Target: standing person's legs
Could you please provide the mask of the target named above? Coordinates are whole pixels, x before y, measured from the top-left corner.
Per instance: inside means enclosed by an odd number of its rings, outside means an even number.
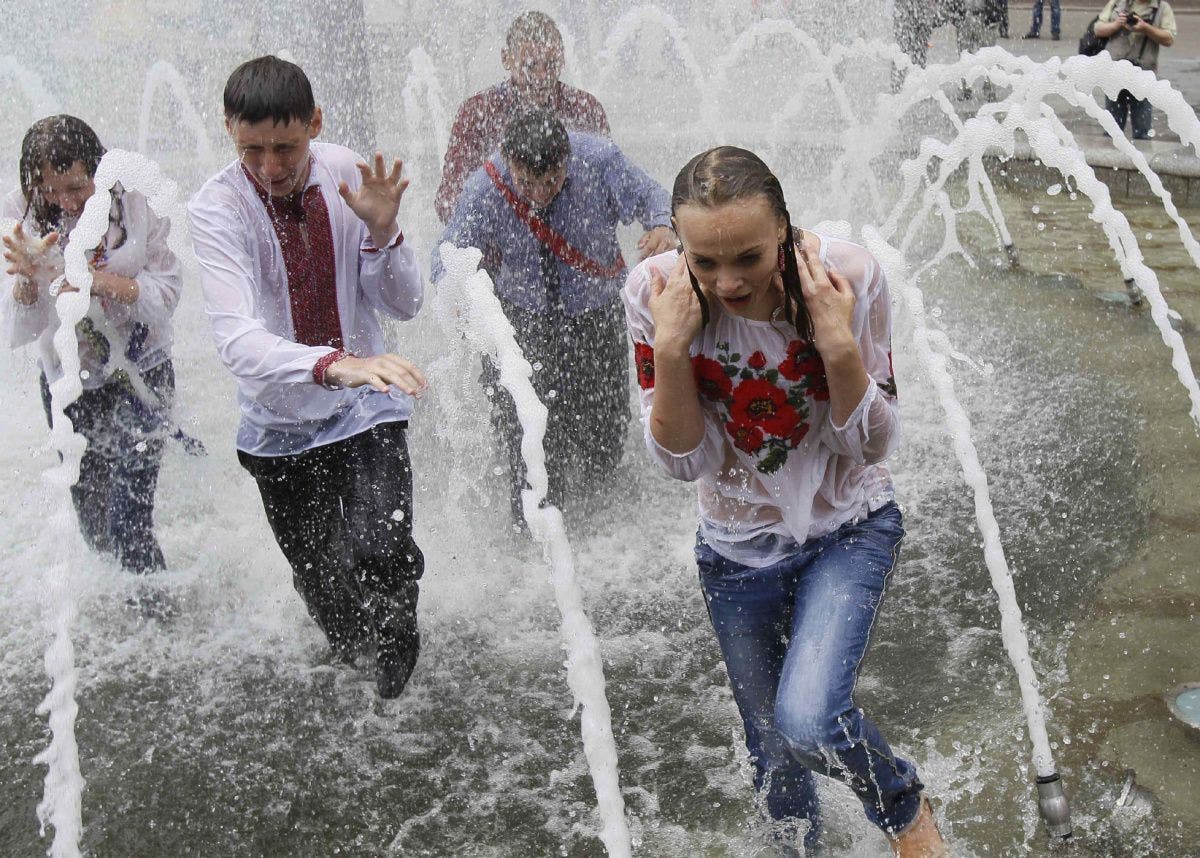
[[[1026,37],[1035,37],[1039,36],[1043,18],[1043,0],[1033,0],[1032,5],[1032,16],[1031,27]]]
[[[561,359],[563,396],[560,407],[566,416],[567,446],[566,453],[571,463],[577,490],[592,490],[611,476],[622,456],[630,417],[628,363],[628,340],[622,307],[618,301],[608,307],[592,310],[570,319],[564,330]]]
[[[1061,31],[1061,0],[1050,0],[1051,10],[1051,21],[1052,37],[1056,39],[1060,37]]]
[[[348,493],[349,469],[343,447],[344,441],[295,455],[262,458],[238,451],[239,460],[257,483],[269,524],[292,569],[294,586],[338,657],[350,661],[372,638],[372,625],[363,605],[357,582],[351,579],[351,552],[342,511],[342,497]]]
[[[755,789],[764,794],[768,812],[774,820],[810,820],[812,824],[804,840],[811,848],[819,837],[819,805],[810,770],[793,756],[775,728],[777,688],[787,649],[787,636],[792,623],[792,592],[795,580],[792,558],[756,570],[725,559],[698,537],[695,551],[706,605],[725,661],[731,687],[745,728],[747,748],[755,769]]]
[[[1123,132],[1129,107],[1129,102],[1132,97],[1128,90],[1121,90],[1115,100],[1106,97],[1105,106],[1107,110],[1111,113],[1119,129]]]
[[[550,478],[548,501],[558,505],[561,479],[554,478],[553,466],[560,459],[551,455],[559,434],[560,410],[549,394],[552,389],[557,397],[556,381],[558,373],[555,348],[550,336],[556,315],[533,312],[501,300],[502,308],[513,327],[516,341],[526,359],[533,368],[532,383],[535,392],[548,410],[548,423],[543,441]],[[526,486],[525,466],[521,450],[523,431],[518,419],[515,402],[510,394],[500,383],[498,370],[493,361],[485,355],[481,380],[491,404],[490,423],[507,471],[513,522],[520,524],[524,522],[521,493]]]
[[[777,691],[775,724],[795,758],[848,784],[863,803],[868,819],[892,836],[909,826],[919,815],[921,785],[914,765],[895,756],[878,729],[853,702],[854,687],[887,579],[892,570],[904,532],[899,508],[891,503],[857,524],[848,524],[814,542],[812,558],[801,571],[796,591],[790,642]]]
[[[1130,93],[1129,98],[1131,117],[1132,135],[1133,139],[1149,139],[1152,126],[1152,108],[1149,99],[1138,99]]]
[[[347,465],[353,471],[344,506],[355,578],[364,596],[377,641],[377,675],[381,697],[388,698],[400,695],[417,661],[420,640],[417,623],[418,582],[424,570],[423,554],[412,537],[412,473],[406,441],[406,422],[391,422],[378,425],[348,440],[350,450]]]
[[[124,567],[132,571],[145,573],[162,570],[166,566],[162,551],[153,531],[153,518],[156,487],[165,442],[166,418],[174,395],[174,375],[172,362],[168,361],[141,374],[142,379],[151,393],[159,397],[159,403],[149,404],[136,399],[131,389],[122,391],[113,417],[120,457],[115,463],[108,501],[110,510],[109,525],[112,544]]]
[[[97,552],[114,553],[109,530],[109,510],[107,501],[115,458],[105,427],[110,426],[115,402],[105,387],[83,391],[75,401],[66,407],[65,414],[71,420],[73,429],[87,440],[87,446],[81,458],[79,477],[70,490],[81,533],[87,546]],[[51,396],[46,376],[41,374],[39,384],[47,424],[52,426]]]

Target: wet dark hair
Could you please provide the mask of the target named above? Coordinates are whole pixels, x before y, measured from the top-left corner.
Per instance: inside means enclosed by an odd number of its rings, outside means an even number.
[[[812,340],[812,326],[803,297],[795,251],[797,236],[790,219],[780,182],[763,161],[752,152],[738,147],[722,146],[707,150],[692,158],[677,175],[673,186],[671,203],[673,217],[680,206],[693,205],[713,207],[755,196],[765,197],[772,211],[786,222],[785,242],[780,246],[784,260],[782,276],[785,298],[783,310],[786,320],[802,335]],[[689,268],[692,284],[701,304],[705,323],[709,320],[709,307],[697,281]]]
[[[42,235],[59,228],[63,214],[61,207],[48,202],[41,194],[40,188],[44,178],[43,169],[46,164],[56,172],[66,172],[77,162],[82,162],[89,176],[94,176],[105,151],[93,129],[80,119],[65,113],[41,119],[29,128],[23,138],[19,163],[19,183],[27,204],[26,215],[31,211]]]
[[[515,52],[521,45],[533,45],[539,47],[554,46],[562,50],[563,44],[562,35],[553,19],[544,13],[536,11],[528,11],[518,16],[511,24],[506,34],[505,50],[510,53]]]
[[[511,164],[515,164],[535,175],[540,176],[563,165],[569,156],[571,149],[566,129],[560,119],[552,113],[542,110],[532,110],[517,115],[505,128],[500,150],[503,157]]]
[[[305,73],[298,65],[268,54],[243,63],[232,72],[225,85],[223,96],[224,112],[227,120],[253,124],[269,118],[278,124],[285,124],[294,119],[307,122],[313,118],[315,106],[311,85]]]

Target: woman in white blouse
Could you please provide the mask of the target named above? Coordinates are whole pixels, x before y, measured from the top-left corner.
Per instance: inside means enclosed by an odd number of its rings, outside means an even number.
[[[113,553],[129,571],[150,572],[164,568],[163,554],[152,530],[155,491],[174,388],[171,317],[179,301],[181,282],[179,263],[166,244],[171,223],[153,214],[143,196],[116,186],[107,192],[111,199],[108,230],[101,242],[86,253],[93,275],[90,312],[77,326],[83,394],[65,410],[75,429],[89,441],[72,495],[83,535],[92,549]],[[64,249],[86,201],[97,191],[93,179],[104,150],[94,131],[83,120],[58,114],[36,122],[24,136],[19,164],[20,186],[4,198],[0,216],[6,224],[3,239],[8,279],[2,295],[5,340],[13,348],[36,342],[41,370],[41,394],[49,420],[50,386],[63,375],[52,341],[59,324],[53,295],[74,288],[62,280]]]
[[[746,731],[746,740],[767,809],[776,821],[810,820],[805,846],[820,843],[820,825],[812,770],[841,779],[860,797],[868,818],[888,835],[898,856],[947,854],[913,764],[896,756],[853,700],[854,686],[875,617],[904,532],[885,459],[899,443],[899,423],[890,351],[890,307],[885,277],[877,261],[859,245],[792,228],[779,181],[756,155],[740,148],[719,147],[692,158],[675,180],[671,206],[681,249],[648,259],[630,273],[623,295],[635,349],[646,447],[654,460],[671,476],[698,484],[700,520],[696,549],[701,584]]]

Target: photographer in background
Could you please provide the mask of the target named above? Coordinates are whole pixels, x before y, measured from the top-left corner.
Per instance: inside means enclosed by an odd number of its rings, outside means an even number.
[[[1157,71],[1159,47],[1171,47],[1177,31],[1172,5],[1164,0],[1155,1],[1143,0],[1110,0],[1101,12],[1093,29],[1096,37],[1109,39],[1106,49],[1114,60],[1126,60],[1136,66],[1151,71]],[[1152,121],[1152,112],[1149,100],[1135,98],[1128,90],[1121,90],[1116,100],[1106,99],[1106,107],[1123,131],[1127,114],[1131,114],[1132,139],[1149,139]]]

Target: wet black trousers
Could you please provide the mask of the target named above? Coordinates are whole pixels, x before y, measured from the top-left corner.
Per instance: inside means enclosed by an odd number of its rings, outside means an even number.
[[[376,641],[380,650],[406,650],[416,645],[418,583],[424,568],[423,555],[412,537],[412,475],[406,441],[406,422],[386,422],[347,439],[293,455],[260,458],[238,451],[239,461],[256,480],[270,526],[293,571],[293,584],[338,656],[348,660]]]
[[[620,461],[630,415],[629,405],[628,344],[623,310],[619,299],[607,307],[569,317],[559,309],[539,313],[502,301],[503,310],[513,325],[517,342],[534,369],[532,380],[537,395],[548,408],[548,423],[544,442],[549,483],[548,501],[561,508],[591,493],[609,478]],[[522,433],[512,396],[500,385],[497,367],[485,356],[482,381],[492,405],[491,424],[508,471],[514,522],[523,522],[520,493],[527,486],[520,446]]]
[[[74,428],[89,442],[81,460],[79,479],[70,490],[82,534],[90,549],[115,555],[126,570],[142,574],[165,569],[163,553],[153,531],[154,500],[163,452],[167,412],[174,394],[173,363],[167,361],[140,374],[143,382],[161,401],[151,406],[139,399],[127,381],[113,380],[99,388],[85,391],[64,410]],[[51,421],[49,385],[44,374],[40,378],[41,395],[47,421]]]

